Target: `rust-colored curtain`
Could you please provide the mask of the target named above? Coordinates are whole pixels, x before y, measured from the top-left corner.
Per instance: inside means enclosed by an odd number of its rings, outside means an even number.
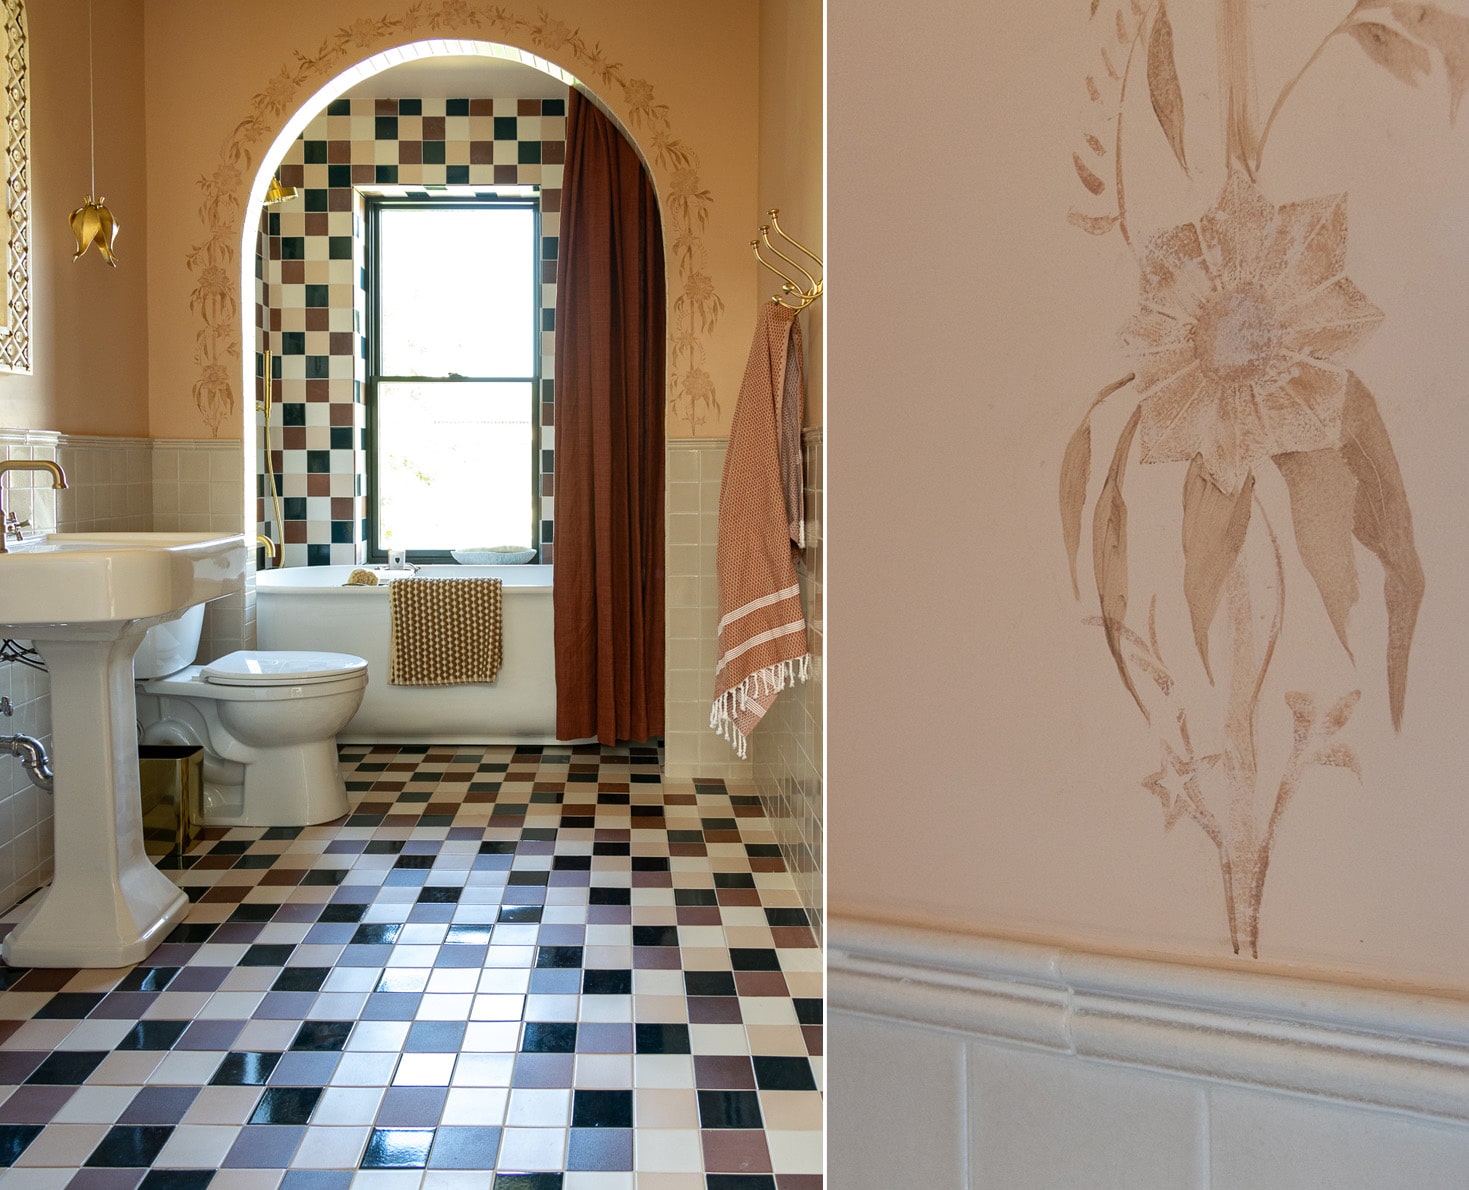
[[[602,744],[646,740],[662,735],[664,719],[664,503],[665,291],[661,225],[654,190],[633,147],[595,106],[573,90],[569,98],[557,274],[555,410],[556,459],[553,557],[558,739],[596,737]]]

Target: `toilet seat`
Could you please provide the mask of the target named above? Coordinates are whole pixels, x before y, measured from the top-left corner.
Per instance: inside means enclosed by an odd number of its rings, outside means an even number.
[[[368,663],[360,657],[344,653],[313,651],[281,651],[263,652],[243,650],[230,653],[200,668],[200,674],[206,682],[215,685],[257,687],[296,686],[339,681],[365,673]]]

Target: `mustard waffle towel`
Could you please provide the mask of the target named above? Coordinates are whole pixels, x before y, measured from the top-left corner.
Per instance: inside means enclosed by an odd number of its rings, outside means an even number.
[[[389,584],[391,611],[389,685],[438,685],[494,682],[502,660],[502,583],[498,578],[398,578]]]

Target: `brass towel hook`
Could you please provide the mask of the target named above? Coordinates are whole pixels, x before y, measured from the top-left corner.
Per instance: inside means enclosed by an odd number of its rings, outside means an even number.
[[[773,296],[772,300],[792,309],[803,310],[821,297],[824,290],[824,278],[819,278],[797,259],[785,253],[770,237],[771,231],[815,264],[818,270],[824,268],[821,258],[799,241],[784,231],[778,224],[779,208],[771,208],[768,212],[770,223],[759,228],[760,237],[750,242],[757,260],[766,268],[780,277],[783,283],[781,294]],[[762,255],[760,249],[762,244],[775,256],[790,266],[806,280],[804,286]]]

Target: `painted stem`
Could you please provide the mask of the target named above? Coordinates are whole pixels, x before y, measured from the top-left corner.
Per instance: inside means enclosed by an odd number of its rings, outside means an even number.
[[[1252,87],[1252,63],[1249,41],[1249,0],[1220,0],[1218,12],[1219,64],[1222,91],[1225,103],[1226,172],[1231,171],[1237,162],[1253,180],[1256,144],[1251,105]]]
[[[1254,160],[1254,172],[1260,169],[1266,143],[1277,117],[1291,93],[1307,72],[1320,58],[1333,38],[1345,31],[1352,23],[1352,13],[1325,36],[1298,72],[1282,88],[1265,122],[1255,149]]]

